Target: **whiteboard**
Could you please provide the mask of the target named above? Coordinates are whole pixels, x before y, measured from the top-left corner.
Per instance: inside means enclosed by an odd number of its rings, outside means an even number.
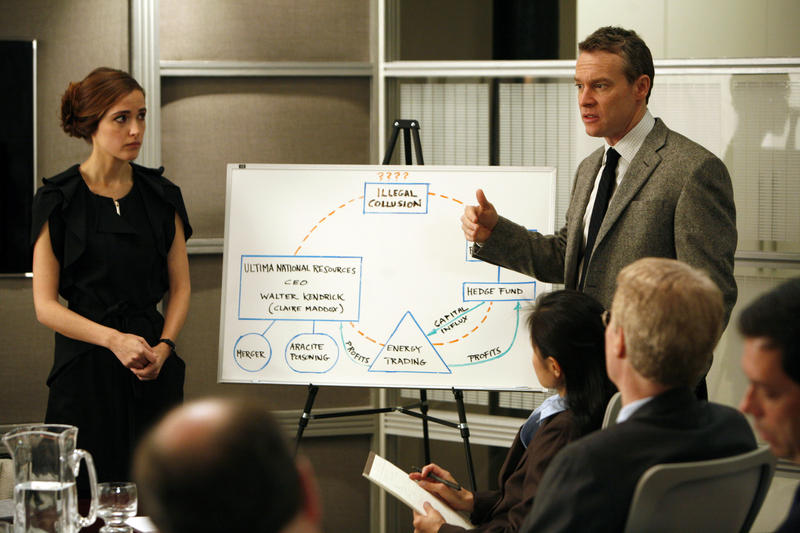
[[[227,171],[226,204],[218,378],[224,382],[498,390],[542,390],[532,368],[526,311],[537,295],[550,287],[531,278],[472,258],[459,221],[466,204],[475,204],[475,190],[481,187],[500,213],[530,229],[552,234],[555,208],[555,168],[488,167],[277,165],[230,164]]]

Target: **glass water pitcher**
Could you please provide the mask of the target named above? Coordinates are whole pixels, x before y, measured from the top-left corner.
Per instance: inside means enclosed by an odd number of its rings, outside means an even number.
[[[76,447],[78,428],[70,425],[30,425],[16,428],[4,436],[3,440],[12,456],[14,467],[14,533],[76,533],[82,528],[94,523],[96,518],[97,502],[96,474],[91,454]],[[84,517],[79,514],[76,481],[82,459],[88,471],[91,494],[91,503],[88,516]]]

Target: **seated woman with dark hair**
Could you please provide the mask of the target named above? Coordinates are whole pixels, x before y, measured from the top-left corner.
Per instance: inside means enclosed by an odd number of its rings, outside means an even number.
[[[533,366],[541,386],[558,391],[534,410],[517,435],[499,473],[498,490],[473,493],[463,488],[458,491],[426,477],[431,473],[450,481],[455,481],[450,473],[435,464],[426,465],[420,473],[409,474],[422,487],[446,502],[454,509],[471,513],[470,518],[479,532],[516,532],[531,508],[540,481],[549,462],[566,444],[600,428],[607,403],[615,389],[607,377],[605,366],[603,307],[591,297],[577,291],[563,290],[544,294],[537,301],[528,319],[533,351]],[[447,533],[465,530],[445,523],[441,515],[426,503],[426,515],[414,514],[415,532],[434,532]]]

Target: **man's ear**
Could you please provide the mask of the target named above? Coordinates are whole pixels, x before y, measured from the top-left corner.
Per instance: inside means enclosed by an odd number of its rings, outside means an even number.
[[[618,328],[618,341],[620,345],[619,348],[619,359],[627,359],[627,353],[625,335],[623,328]]]
[[[302,513],[308,521],[315,525],[320,525],[322,520],[322,508],[316,481],[311,464],[305,457],[297,457],[296,462],[303,499],[302,508]]]
[[[617,326],[612,330],[611,339],[605,339],[610,345],[611,352],[616,359],[626,359],[626,354],[625,335],[622,328]]]
[[[651,87],[652,81],[650,77],[646,74],[642,74],[634,83],[634,86],[637,97],[641,98],[643,101],[646,100],[647,95]]]

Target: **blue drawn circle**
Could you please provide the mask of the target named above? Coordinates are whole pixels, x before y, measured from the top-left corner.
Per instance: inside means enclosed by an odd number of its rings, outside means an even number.
[[[301,373],[315,373],[317,374],[326,373],[332,369],[338,361],[339,355],[339,346],[330,335],[322,333],[301,333],[292,338],[287,344],[284,355],[287,364],[294,372]],[[335,351],[328,360],[319,365],[319,368],[312,370],[306,369],[302,369],[302,363],[294,362],[289,359],[289,352],[291,345],[302,337],[311,337],[307,341],[302,342],[322,343],[326,349],[330,349],[332,353],[335,349]]]
[[[257,372],[265,368],[271,360],[272,352],[271,346],[268,340],[260,334],[256,333],[249,333],[239,337],[234,345],[233,356],[235,363],[243,370],[249,372]],[[245,346],[242,349],[254,350],[254,348],[258,348],[257,344],[265,344],[266,349],[262,351],[267,352],[266,360],[262,365],[256,368],[249,368],[243,365],[238,356],[237,358],[237,350],[241,342],[245,342]],[[256,342],[256,346],[249,345]]]

